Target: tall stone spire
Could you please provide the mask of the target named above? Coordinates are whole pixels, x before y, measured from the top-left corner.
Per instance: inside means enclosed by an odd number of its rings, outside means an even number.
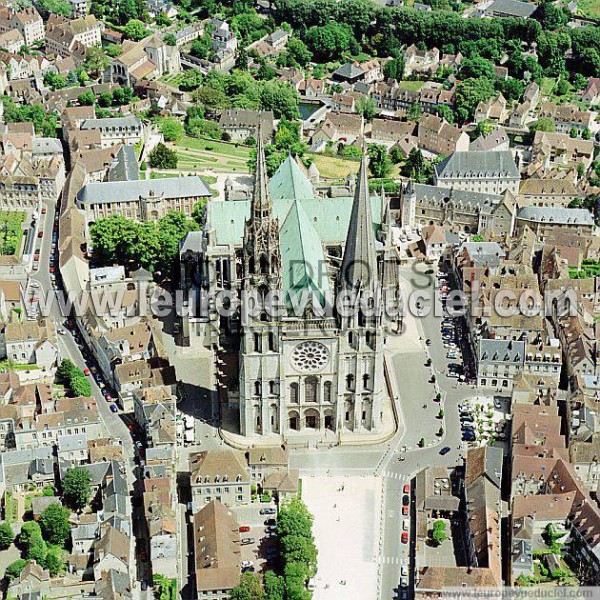
[[[363,151],[354,197],[341,271],[341,286],[345,289],[353,288],[373,289],[377,281],[377,264],[373,226],[373,222],[369,192],[367,172],[368,168],[368,160],[366,151]]]
[[[272,216],[272,202],[269,190],[263,139],[261,129],[259,125],[257,135],[256,158],[256,167],[255,178],[251,203],[251,214],[245,225],[244,238],[244,244],[245,258],[244,262],[245,286],[265,291],[269,289],[278,289],[281,281],[281,257],[278,220]]]
[[[252,218],[259,221],[270,217],[272,208],[272,203],[268,187],[268,181],[264,148],[264,144],[260,124],[257,133],[255,179],[252,200]]]

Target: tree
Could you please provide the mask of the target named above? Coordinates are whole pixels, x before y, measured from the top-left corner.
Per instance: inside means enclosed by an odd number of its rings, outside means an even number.
[[[137,19],[130,19],[125,26],[123,31],[126,37],[135,41],[139,41],[148,35],[148,31],[145,27],[143,22]]]
[[[561,78],[557,81],[554,92],[555,90],[556,95],[560,96],[564,96],[570,92],[571,87],[569,83],[566,79]]]
[[[356,102],[355,108],[357,113],[362,116],[367,122],[371,122],[378,112],[376,103],[374,98],[364,95],[363,94]]]
[[[255,573],[251,572],[246,572],[241,574],[239,585],[232,589],[229,595],[230,600],[264,600],[265,596],[259,576]]]
[[[10,524],[6,522],[0,522],[0,550],[4,550],[8,548],[13,542],[15,537],[13,530]]]
[[[496,126],[495,123],[488,119],[483,119],[485,120],[480,121],[475,128],[474,132],[477,137],[481,136],[483,137],[487,136],[490,132],[494,130]]]
[[[156,147],[149,153],[149,163],[151,167],[162,169],[177,169],[178,157],[176,152],[168,148],[162,143],[158,143]]]
[[[287,561],[299,562],[309,564],[316,564],[317,558],[317,550],[311,538],[301,535],[287,535],[282,538],[281,543],[281,547],[284,555]]]
[[[260,92],[260,105],[262,110],[272,110],[276,119],[284,117],[290,120],[299,117],[299,98],[297,90],[289,84],[283,81],[276,80],[272,80],[263,83]]]
[[[86,58],[83,66],[93,79],[101,76],[109,64],[109,60],[102,49],[98,47],[93,46],[86,49]]]
[[[57,369],[56,373],[56,377],[59,382],[64,383],[68,383],[73,373],[77,368],[73,362],[69,359],[63,359]]]
[[[457,85],[455,99],[455,110],[458,122],[463,123],[473,118],[477,105],[482,101],[486,101],[493,96],[495,91],[492,80],[485,78],[469,78],[462,81]]]
[[[449,106],[444,104],[440,104],[435,107],[435,111],[437,115],[441,118],[445,119],[449,124],[454,124],[455,120],[453,111]]]
[[[555,132],[556,128],[554,120],[548,117],[541,117],[536,121],[529,126],[529,130],[533,133],[537,131],[550,132]]]
[[[381,178],[386,177],[391,169],[391,161],[387,153],[387,147],[381,144],[371,144],[368,146],[369,166],[370,170],[374,177]]]
[[[169,33],[165,34],[163,38],[163,41],[169,46],[176,46],[177,41],[175,36],[174,34],[169,32]]]
[[[139,13],[137,5],[135,0],[120,0],[118,12],[119,16],[119,20],[121,24],[128,24],[132,21],[138,19]]]
[[[18,559],[7,566],[5,572],[5,577],[10,581],[19,577],[21,573],[29,561],[26,560],[21,558],[22,559]]]
[[[203,225],[206,205],[208,201],[207,198],[203,198],[196,203],[192,212],[192,217],[200,226]]]
[[[412,148],[402,168],[402,173],[405,177],[409,177],[417,181],[421,180],[425,170],[425,162],[421,151],[417,148]]]
[[[70,380],[70,384],[71,390],[74,396],[79,397],[77,396],[89,397],[92,395],[92,391],[91,384],[87,377],[82,373],[80,372]]]
[[[572,127],[569,132],[569,136],[574,139],[578,137],[578,130],[576,127]]]
[[[300,39],[296,37],[292,37],[287,43],[286,50],[291,60],[301,67],[305,67],[312,59],[312,53],[304,42]]]
[[[63,547],[70,533],[70,525],[69,521],[70,513],[69,509],[65,507],[57,500],[48,506],[43,512],[40,519],[41,528],[44,539],[51,544]]]
[[[432,534],[432,539],[435,545],[439,545],[444,542],[447,538],[446,529],[446,524],[443,520],[438,520],[434,522]]]
[[[170,141],[174,142],[178,141],[183,137],[185,133],[183,125],[177,120],[173,118],[164,118],[160,120],[159,125],[160,130],[164,137],[165,141]]]
[[[65,17],[70,17],[72,12],[72,5],[66,0],[37,0],[36,5],[41,15],[42,15],[46,20],[51,13]]]
[[[400,55],[396,57],[391,59],[386,62],[383,69],[383,73],[386,78],[391,78],[400,81],[403,77],[405,65],[405,61],[403,55]]]
[[[467,58],[463,60],[459,71],[459,75],[462,79],[473,78],[477,79],[480,78],[484,78],[492,80],[495,78],[495,71],[493,62],[479,56],[475,56],[472,58]]]
[[[26,552],[29,546],[34,542],[36,538],[42,538],[41,530],[40,526],[37,522],[33,521],[29,521],[24,523],[19,534],[18,542],[20,547]]]
[[[540,22],[541,25],[544,30],[554,30],[567,24],[570,18],[567,12],[562,7],[552,4],[549,0],[545,0],[539,4],[537,10],[533,13],[532,17]]]
[[[312,27],[306,32],[305,39],[308,47],[312,52],[315,58],[319,62],[328,62],[342,59],[343,55],[357,45],[351,29],[347,24],[339,22],[330,22],[324,25]]]
[[[44,568],[48,570],[51,577],[55,577],[66,571],[66,553],[62,548],[56,547],[51,547],[48,551],[41,564]]]
[[[285,596],[285,582],[283,577],[277,575],[272,571],[267,571],[264,576],[265,600],[284,600]]]
[[[78,103],[82,106],[93,106],[95,102],[96,98],[94,94],[91,90],[87,90],[78,96]]]
[[[67,80],[64,76],[57,73],[48,72],[43,75],[44,83],[50,87],[54,90],[62,89],[67,86]]]
[[[91,495],[90,476],[88,471],[79,467],[75,467],[67,470],[62,481],[62,489],[64,499],[68,506],[76,510],[81,510],[88,504]]]

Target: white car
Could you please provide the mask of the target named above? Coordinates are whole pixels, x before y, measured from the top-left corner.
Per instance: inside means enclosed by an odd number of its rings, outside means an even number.
[[[401,567],[401,575],[406,577],[407,575],[408,577],[409,569],[409,568],[407,564],[403,564]]]
[[[404,520],[402,524],[402,527],[403,531],[408,531],[409,529],[409,522],[408,520]]]
[[[402,578],[401,576],[401,587],[408,587],[408,578],[403,576]]]
[[[245,560],[241,562],[241,568],[245,568],[252,567],[253,565],[253,561]]]

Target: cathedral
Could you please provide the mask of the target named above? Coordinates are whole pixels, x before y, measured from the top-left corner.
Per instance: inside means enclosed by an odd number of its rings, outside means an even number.
[[[397,253],[391,244],[389,205],[383,193],[370,196],[367,176],[368,158],[363,156],[352,197],[317,197],[303,165],[289,155],[270,180],[267,175],[263,143],[258,135],[255,179],[249,200],[211,200],[206,207],[203,231],[188,234],[181,247],[181,286],[187,303],[200,307],[181,320],[181,335],[185,344],[201,343],[214,349],[234,348],[237,358],[235,372],[230,373],[223,386],[228,408],[239,409],[239,432],[244,436],[293,436],[295,432],[373,433],[381,430],[387,390],[384,375],[384,344],[390,329],[384,306],[398,301],[399,286]],[[243,305],[252,299],[252,311]]]

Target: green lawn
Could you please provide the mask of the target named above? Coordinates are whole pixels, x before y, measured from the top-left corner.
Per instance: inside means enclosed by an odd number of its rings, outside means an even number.
[[[577,6],[579,13],[586,17],[594,19],[600,19],[600,2],[597,0],[578,0]]]
[[[324,154],[311,153],[310,156],[319,170],[321,177],[328,179],[343,179],[351,173],[357,173],[359,168],[359,162],[331,156]]]
[[[23,235],[23,230],[22,225],[26,217],[26,213],[21,211],[9,211],[5,212],[0,212],[0,254],[5,255],[13,255],[19,252]]]
[[[187,170],[198,170],[208,168],[222,172],[249,172],[247,163],[250,156],[250,148],[243,145],[205,139],[192,138],[187,136],[175,145],[178,156],[178,169]]]
[[[408,90],[419,91],[423,87],[424,83],[423,81],[415,81],[407,80],[399,82],[399,89],[404,90]]]
[[[17,502],[10,491],[5,494],[5,520],[11,524],[16,522],[18,518],[17,510],[18,512]]]

